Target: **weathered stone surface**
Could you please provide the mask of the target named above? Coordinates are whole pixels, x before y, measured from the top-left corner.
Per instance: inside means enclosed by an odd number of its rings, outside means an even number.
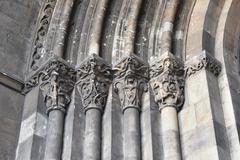
[[[27,66],[29,49],[32,44],[31,40],[33,35],[34,35],[35,25],[40,7],[40,2],[36,0],[32,1],[32,0],[21,1],[13,0],[15,1],[2,0],[0,3],[0,22],[1,20],[0,29],[0,35],[1,39],[0,46],[0,61],[1,59],[0,68],[0,72],[6,73],[9,76],[19,80],[23,81],[25,76],[25,69]]]
[[[0,159],[14,159],[15,153],[14,151],[16,150],[19,133],[22,110],[23,103],[24,101],[24,97],[20,94],[0,84],[0,113]]]
[[[239,160],[240,154],[240,134],[239,61],[239,19],[237,15],[240,9],[239,0],[194,0],[190,1],[170,0],[165,1],[153,0],[90,0],[0,0],[0,83],[5,86],[0,86],[0,159],[7,160],[14,159],[16,149],[16,160],[35,160],[52,159],[75,160],[83,159],[90,160],[120,160],[124,159],[137,160]],[[148,84],[148,60],[151,67],[151,80]],[[20,94],[24,82],[27,89],[25,96]],[[82,59],[93,54],[97,54],[87,62]],[[110,64],[118,64],[121,59],[120,64],[116,67],[105,65],[105,60]],[[110,82],[113,76],[111,69],[115,74],[114,83]],[[78,74],[78,82],[72,79]]]

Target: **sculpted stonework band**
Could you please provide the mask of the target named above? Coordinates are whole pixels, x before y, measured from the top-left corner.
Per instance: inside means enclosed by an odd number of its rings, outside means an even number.
[[[221,72],[222,68],[221,67],[221,63],[217,60],[211,55],[205,51],[203,51],[203,52],[199,54],[189,58],[190,59],[186,61],[185,66],[185,78],[187,78],[191,76],[197,72],[203,69],[205,69],[212,73],[217,77]]]

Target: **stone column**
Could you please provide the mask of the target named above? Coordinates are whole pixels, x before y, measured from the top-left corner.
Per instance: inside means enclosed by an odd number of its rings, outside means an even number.
[[[181,108],[184,102],[184,67],[180,60],[179,60],[170,53],[166,51],[160,58],[151,65],[150,74],[150,84],[152,88],[155,98],[155,100],[158,104],[161,115],[161,127],[162,137],[164,160],[181,160],[181,156],[179,136],[179,129],[178,122],[177,113]]]
[[[77,69],[77,76],[78,80],[77,84],[78,90],[81,96],[82,102],[85,112],[86,116],[85,129],[85,134],[84,147],[83,160],[101,160],[101,147],[102,115],[106,102],[108,94],[109,86],[111,82],[112,77],[111,73],[111,69],[101,58],[94,54],[84,61]]]
[[[46,141],[45,157],[43,158],[46,160],[61,160],[63,136],[64,120],[66,109],[70,101],[71,92],[74,87],[75,81],[74,70],[62,61],[58,60],[55,58],[49,61],[45,66],[43,70],[39,72],[40,82],[40,88],[42,91],[45,103],[46,103],[48,118],[48,127]]]
[[[141,160],[141,140],[140,117],[141,105],[142,95],[143,91],[147,91],[148,70],[148,66],[143,63],[139,58],[133,55],[131,55],[123,59],[120,63],[116,65],[114,69],[115,73],[114,86],[119,96],[122,107],[123,115],[123,134],[124,160]]]

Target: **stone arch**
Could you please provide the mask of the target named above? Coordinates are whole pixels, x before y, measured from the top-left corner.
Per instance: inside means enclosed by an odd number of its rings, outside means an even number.
[[[240,129],[238,125],[240,121],[238,117],[240,100],[239,102],[238,94],[239,88],[233,87],[234,86],[239,86],[240,82],[239,71],[239,64],[238,63],[239,59],[238,55],[239,45],[240,25],[240,21],[235,15],[239,12],[240,6],[237,0],[232,0],[230,1],[225,1],[225,3],[220,16],[217,30],[216,34],[215,51],[215,55],[218,60],[222,63],[223,67],[222,73],[219,78],[219,85],[221,96],[222,103],[227,131],[228,136],[230,144],[229,146],[231,154],[231,158],[234,160],[237,159],[240,155],[239,151],[238,151],[240,147],[238,134]]]
[[[189,21],[189,26],[187,35],[186,40],[186,48],[185,53],[186,51],[186,57],[187,57],[192,54],[198,53],[204,50],[210,54],[214,54],[215,39],[216,35],[216,31],[218,23],[218,18],[221,12],[223,4],[224,4],[224,0],[217,1],[203,0],[197,0],[192,11],[190,20]]]

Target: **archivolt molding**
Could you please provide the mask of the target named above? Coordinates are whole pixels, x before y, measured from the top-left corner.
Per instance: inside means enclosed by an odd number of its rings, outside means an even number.
[[[154,94],[155,100],[159,107],[160,112],[163,108],[168,107],[174,107],[179,111],[181,108],[184,102],[184,82],[185,84],[184,75],[184,66],[182,62],[177,58],[169,52],[165,52],[164,54],[160,56],[160,60],[154,61],[153,61],[151,66],[150,69],[150,84]]]
[[[77,87],[82,99],[82,101],[84,108],[85,112],[90,109],[98,109],[103,112],[107,100],[109,87],[112,79],[111,68],[107,65],[103,59],[98,56],[94,54],[89,57],[78,67],[77,68]]]
[[[140,112],[141,108],[141,105],[142,95],[144,91],[147,91],[148,87],[147,83],[148,79],[148,75],[149,67],[140,59],[136,56],[132,54],[129,56],[124,58],[113,68],[114,74],[114,88],[117,93],[118,93],[122,107],[123,113],[126,109],[131,108],[135,108],[139,110]]]
[[[50,22],[52,18],[53,13],[57,0],[46,0],[43,5],[42,10],[40,13],[40,20],[38,25],[37,26],[37,30],[33,45],[32,51],[31,53],[31,57],[29,69],[35,71],[40,67],[39,60],[42,58],[43,54],[43,47],[45,39],[46,39],[49,28]]]
[[[102,32],[105,15],[105,12],[108,4],[108,0],[91,0],[89,3],[88,8],[87,6],[86,14],[85,18],[83,22],[83,27],[80,39],[79,48],[78,63],[80,63],[82,59],[86,58],[88,55],[93,54],[99,54],[100,47],[100,43]]]
[[[221,63],[212,56],[205,51],[203,51],[203,53],[196,55],[190,58],[186,61],[185,68],[185,78],[187,78],[191,76],[199,71],[202,71],[200,70],[205,69],[212,73],[216,76],[218,76],[221,72]]]

